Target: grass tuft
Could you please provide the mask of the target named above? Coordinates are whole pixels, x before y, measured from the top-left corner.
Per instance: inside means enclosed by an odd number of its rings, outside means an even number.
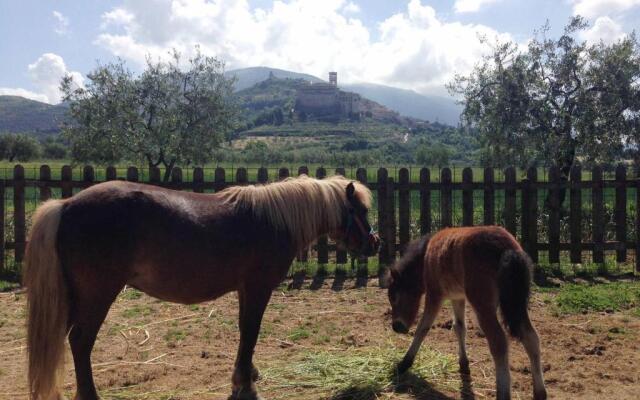
[[[609,311],[611,312],[632,309],[632,313],[638,315],[638,307],[640,307],[640,282],[617,282],[613,283],[590,285],[566,284],[560,290],[556,298],[556,305],[559,312],[563,314],[570,314]]]
[[[302,359],[261,370],[265,384],[271,389],[304,388],[306,394],[314,392],[323,398],[361,400],[376,398],[378,394],[395,390],[397,383],[396,365],[404,354],[405,349],[398,349],[391,344],[387,347],[361,349],[356,347],[343,350],[308,352],[303,354]],[[420,352],[410,372],[421,384],[409,388],[415,395],[432,390],[433,386],[451,388],[456,384],[451,374],[457,370],[457,361],[452,357],[424,348]]]

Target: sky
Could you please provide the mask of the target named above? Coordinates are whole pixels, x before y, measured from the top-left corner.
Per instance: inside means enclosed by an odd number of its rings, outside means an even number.
[[[89,72],[97,66],[121,58],[134,73],[143,70],[146,58],[163,59],[174,48],[187,57],[198,47],[205,53],[224,60],[227,70],[255,66],[265,66],[312,74],[326,79],[328,71],[338,71],[339,82],[355,83],[368,82],[411,89],[424,94],[447,95],[445,85],[456,73],[467,74],[489,49],[478,40],[479,35],[498,40],[511,40],[524,45],[545,22],[550,21],[552,35],[559,35],[572,15],[583,15],[591,25],[580,38],[590,42],[614,42],[640,27],[640,0],[275,0],[0,0],[0,95],[18,95],[53,104],[60,102],[59,82],[64,75],[71,74],[78,85],[83,85]]]

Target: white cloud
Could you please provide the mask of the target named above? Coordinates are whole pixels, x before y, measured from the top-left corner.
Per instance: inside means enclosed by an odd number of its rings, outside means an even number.
[[[53,16],[55,20],[54,31],[57,34],[63,36],[67,35],[69,32],[69,28],[70,22],[68,17],[64,16],[61,12],[57,11],[53,11]]]
[[[361,10],[360,6],[357,4],[353,2],[349,2],[344,6],[342,10],[346,13],[351,13],[355,14],[360,12]]]
[[[125,0],[123,5],[103,15],[105,31],[97,37],[96,43],[118,56],[143,66],[146,54],[164,58],[173,47],[188,57],[198,44],[204,53],[218,56],[227,62],[228,69],[262,65],[309,73],[325,78],[328,71],[338,71],[342,82],[365,81],[399,86],[425,92],[445,93],[444,84],[457,72],[466,73],[486,50],[478,41],[478,34],[505,39],[510,38],[508,34],[502,34],[486,26],[442,21],[433,8],[417,0],[411,0],[404,11],[391,16],[376,26],[379,35],[374,35],[348,8],[351,3],[345,0],[308,0],[274,1],[270,9],[252,9],[246,0],[155,0],[153,7],[143,0]]]
[[[41,56],[33,63],[28,65],[28,75],[36,91],[32,91],[21,88],[0,88],[0,95],[11,95],[20,96],[52,104],[58,104],[61,100],[62,94],[59,88],[62,78],[67,75],[71,75],[76,85],[83,86],[84,79],[81,73],[68,70],[61,56],[51,53],[46,53]]]
[[[492,4],[497,2],[501,0],[456,0],[454,5],[454,9],[457,13],[478,12],[482,6]]]
[[[640,0],[573,0],[573,11],[574,15],[580,15],[589,19],[601,16],[610,15],[626,11],[637,6],[640,6]]]
[[[609,17],[598,17],[592,27],[586,31],[582,32],[581,37],[589,43],[597,43],[601,41],[607,44],[613,43],[625,37],[626,35],[621,25]]]

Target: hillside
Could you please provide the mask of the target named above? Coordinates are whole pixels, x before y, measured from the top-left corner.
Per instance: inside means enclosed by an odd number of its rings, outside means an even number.
[[[462,108],[453,99],[436,96],[428,96],[422,95],[410,90],[401,89],[382,85],[370,84],[349,84],[341,85],[343,89],[357,93],[364,97],[379,103],[398,112],[402,115],[409,117],[452,125],[458,124]]]
[[[378,103],[404,116],[431,121],[436,121],[454,126],[458,124],[461,108],[453,99],[444,97],[423,95],[413,91],[381,85],[365,83],[355,84],[343,84],[339,82],[339,86],[344,90],[356,93],[368,99]],[[311,75],[265,67],[253,67],[228,71],[227,75],[236,77],[236,90],[241,91],[253,86],[257,83],[267,80],[272,72],[274,77],[284,79],[301,79],[308,82],[324,82],[319,78]]]
[[[38,137],[60,132],[60,125],[65,118],[66,108],[64,105],[52,105],[16,96],[0,96],[0,132],[34,132]]]

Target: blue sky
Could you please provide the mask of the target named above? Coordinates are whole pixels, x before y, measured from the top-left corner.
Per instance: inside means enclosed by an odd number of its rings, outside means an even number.
[[[547,19],[557,35],[572,15],[581,14],[591,22],[591,28],[582,35],[584,40],[612,42],[640,26],[640,0],[453,0],[447,1],[405,0],[82,0],[37,1],[33,0],[0,0],[0,94],[16,94],[52,103],[59,102],[58,82],[62,75],[71,73],[79,84],[98,61],[107,62],[121,56],[135,72],[143,68],[146,55],[162,59],[172,47],[189,56],[198,44],[205,53],[217,56],[226,61],[228,69],[264,65],[325,76],[329,70],[337,70],[341,81],[380,83],[411,89],[424,93],[445,94],[444,85],[455,74],[468,72],[486,50],[477,40],[477,34],[525,43]]]

